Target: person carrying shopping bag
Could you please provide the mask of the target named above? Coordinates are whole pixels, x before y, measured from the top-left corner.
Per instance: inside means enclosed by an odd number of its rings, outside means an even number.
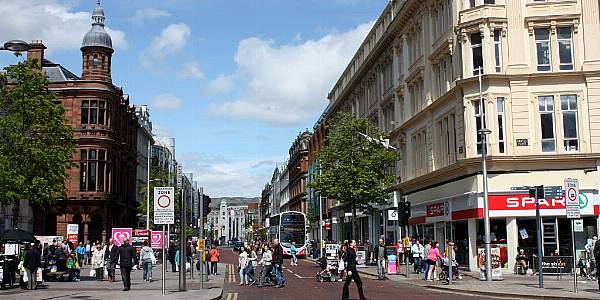
[[[248,259],[248,254],[245,248],[242,246],[240,250],[240,253],[238,259],[238,263],[240,279],[240,286],[247,284],[248,284],[247,269],[249,260]]]
[[[141,250],[140,255],[140,260],[142,264],[143,268],[143,275],[144,281],[151,282],[152,280],[152,270],[154,263],[155,265],[156,260],[154,252],[152,248],[148,246],[148,241],[144,241],[144,245]]]

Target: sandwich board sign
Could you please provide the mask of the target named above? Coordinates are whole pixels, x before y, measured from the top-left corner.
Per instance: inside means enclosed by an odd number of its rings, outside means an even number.
[[[174,204],[175,198],[174,187],[154,187],[154,224],[161,225],[174,224],[174,215],[175,211]]]

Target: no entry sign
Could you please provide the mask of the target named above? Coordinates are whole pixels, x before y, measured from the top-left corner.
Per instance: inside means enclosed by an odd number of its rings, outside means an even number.
[[[154,187],[154,224],[161,225],[174,224],[174,200],[175,202],[174,196],[175,196],[173,187]]]

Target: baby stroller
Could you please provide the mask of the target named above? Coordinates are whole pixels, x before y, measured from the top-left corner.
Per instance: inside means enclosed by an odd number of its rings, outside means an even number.
[[[440,281],[444,281],[448,282],[449,281],[448,277],[449,271],[449,267],[448,260],[446,259],[442,259],[442,261],[441,265],[442,271],[439,276]],[[452,265],[453,280],[462,279],[462,276],[459,275],[458,270],[458,265],[454,265],[453,267]]]
[[[321,267],[321,271],[316,274],[317,281],[322,282],[326,281],[333,282],[337,281],[339,278],[338,266],[338,262],[335,260],[328,262],[326,257],[322,256],[318,261],[317,259],[317,264]]]

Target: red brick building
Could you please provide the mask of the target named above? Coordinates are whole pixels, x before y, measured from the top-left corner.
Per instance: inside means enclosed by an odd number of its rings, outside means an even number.
[[[297,211],[307,213],[307,174],[309,165],[308,161],[309,143],[312,135],[308,130],[298,135],[298,136],[292,145],[289,151],[290,158],[288,163],[289,181],[288,187],[290,199],[289,204],[289,211]]]
[[[39,41],[34,41],[27,58],[34,58],[41,62],[40,66],[51,82],[50,89],[58,94],[60,104],[65,107],[67,120],[74,129],[74,137],[77,147],[73,157],[76,166],[68,171],[70,178],[66,184],[67,190],[66,195],[52,206],[34,207],[34,233],[40,235],[66,235],[67,223],[79,223],[79,240],[105,240],[110,236],[112,227],[133,227],[136,221],[136,192],[135,188],[136,172],[136,130],[138,125],[133,107],[129,105],[129,100],[120,87],[113,85],[111,78],[111,60],[113,51],[111,38],[104,28],[104,12],[99,2],[92,16],[92,29],[83,37],[82,48],[82,74],[80,78],[62,66],[44,58],[44,45]]]

